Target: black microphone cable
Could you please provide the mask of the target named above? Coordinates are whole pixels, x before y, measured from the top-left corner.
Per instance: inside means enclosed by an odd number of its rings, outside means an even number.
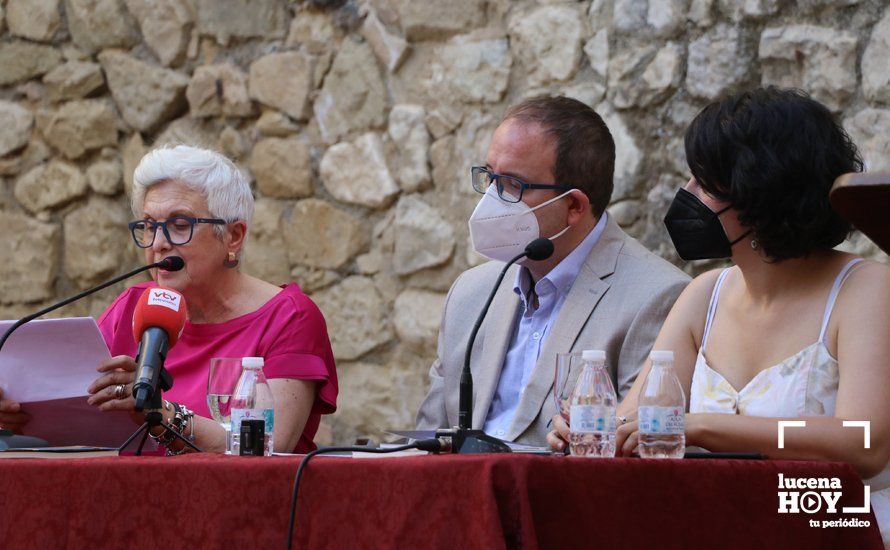
[[[417,449],[437,454],[443,449],[443,443],[438,438],[419,440],[409,444],[397,447],[384,449],[356,446],[328,447],[312,451],[304,456],[300,463],[295,477],[291,501],[286,549],[291,550],[293,541],[299,484],[305,468],[309,461],[317,455],[339,452],[365,452],[379,454],[384,454],[413,449]]]

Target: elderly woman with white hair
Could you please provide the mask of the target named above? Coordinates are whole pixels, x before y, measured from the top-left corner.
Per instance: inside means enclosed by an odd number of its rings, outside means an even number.
[[[89,402],[103,410],[135,410],[132,389],[135,376],[137,347],[132,334],[133,312],[145,288],[158,285],[178,290],[185,297],[189,317],[177,345],[171,348],[164,364],[176,382],[165,395],[164,420],[169,425],[178,412],[177,425],[203,450],[221,452],[227,447],[224,429],[210,418],[206,395],[210,358],[256,356],[265,357],[264,370],[275,400],[274,446],[277,452],[311,452],[321,414],[333,413],[336,405],[337,376],[324,318],[314,303],[293,283],[279,287],[246,274],[238,268],[253,215],[254,201],[247,180],[230,160],[212,151],[186,146],[155,149],[142,159],[134,174],[132,208],[137,220],[129,225],[135,244],[144,250],[146,263],[153,263],[170,256],[180,256],[186,262],[182,271],[151,270],[153,281],[134,285],[123,292],[99,319],[99,327],[114,357],[98,367],[101,374],[90,387]],[[168,452],[181,453],[181,443],[169,442]],[[14,416],[13,404],[5,402],[6,416]],[[184,415],[191,425],[180,425]]]

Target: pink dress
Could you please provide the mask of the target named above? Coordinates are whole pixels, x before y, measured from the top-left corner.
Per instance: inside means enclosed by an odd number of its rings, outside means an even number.
[[[173,388],[164,394],[165,399],[183,404],[200,416],[211,417],[206,398],[210,358],[256,356],[265,358],[264,373],[268,379],[287,378],[318,381],[315,401],[294,453],[305,453],[315,449],[313,441],[322,414],[335,412],[338,389],[336,369],[323,315],[314,303],[292,282],[256,311],[220,324],[194,324],[187,322],[179,341],[169,352],[165,365],[174,380]],[[134,309],[145,288],[156,285],[150,282],[135,285],[124,291],[99,318],[98,324],[112,356],[127,355],[135,357],[138,347],[132,335],[132,322]]]

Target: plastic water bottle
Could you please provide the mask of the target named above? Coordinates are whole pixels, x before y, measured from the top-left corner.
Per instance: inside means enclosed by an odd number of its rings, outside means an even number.
[[[570,452],[572,456],[595,457],[615,457],[616,415],[617,396],[605,364],[605,352],[600,350],[585,350],[582,354],[584,366],[572,393],[570,412]]]
[[[651,368],[646,378],[638,403],[639,455],[644,458],[683,458],[685,450],[685,394],[673,368],[674,356],[672,351],[652,351],[650,355]]]
[[[243,357],[242,362],[242,373],[238,381],[232,398],[231,413],[232,454],[238,455],[240,451],[239,441],[240,437],[242,420],[255,419],[265,420],[264,446],[266,456],[272,455],[273,443],[274,415],[274,399],[270,388],[263,372],[264,360],[260,357]]]

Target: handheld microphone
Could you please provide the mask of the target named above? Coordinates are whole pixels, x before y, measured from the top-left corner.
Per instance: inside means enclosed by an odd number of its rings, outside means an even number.
[[[187,318],[185,298],[177,291],[162,287],[154,287],[145,289],[135,308],[133,320],[133,337],[139,344],[137,359],[136,377],[133,388],[136,411],[142,411],[156,393],[166,357],[169,350],[179,339]]]
[[[10,327],[0,340],[0,351],[6,341],[17,328],[45,314],[60,308],[112,285],[150,269],[159,268],[169,271],[177,271],[183,269],[185,262],[181,257],[175,256],[170,256],[158,262],[140,267],[85,291],[47,307],[35,313],[22,318]]]
[[[460,379],[459,398],[458,428],[452,448],[452,452],[461,453],[492,452],[509,452],[509,448],[501,441],[489,436],[480,430],[472,430],[473,396],[473,381],[470,366],[472,350],[477,334],[495,296],[508,269],[516,262],[525,257],[535,261],[540,261],[548,258],[554,253],[554,245],[550,239],[541,237],[534,240],[528,244],[523,252],[507,262],[501,271],[481,312],[471,332],[466,351],[464,364]]]

